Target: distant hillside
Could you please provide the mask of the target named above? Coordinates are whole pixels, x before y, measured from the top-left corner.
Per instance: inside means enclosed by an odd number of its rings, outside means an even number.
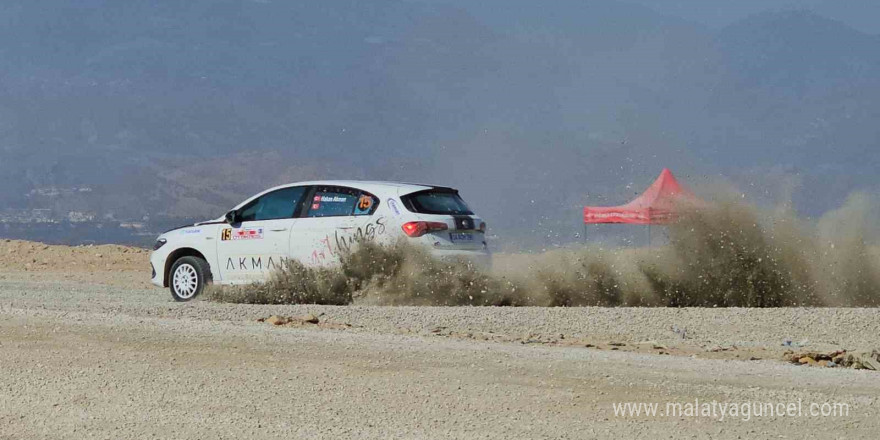
[[[216,216],[251,193],[273,184],[304,179],[344,177],[435,182],[457,186],[503,238],[531,247],[569,242],[580,229],[578,211],[584,203],[624,203],[668,165],[697,187],[721,173],[757,197],[773,198],[783,183],[800,182],[793,193],[799,209],[809,213],[824,211],[853,189],[876,187],[880,62],[879,39],[808,12],[772,12],[750,16],[718,31],[635,5],[614,1],[502,2],[327,1],[318,3],[196,0],[177,2],[85,0],[79,2],[10,0],[0,13],[0,153],[0,206],[16,209],[51,208],[61,212],[78,207],[119,218]],[[75,199],[34,197],[34,189],[93,187],[93,191]]]

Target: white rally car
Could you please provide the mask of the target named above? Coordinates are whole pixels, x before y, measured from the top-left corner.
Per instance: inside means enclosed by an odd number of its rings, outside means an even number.
[[[316,181],[296,183],[272,188],[254,196],[232,209],[222,218],[172,230],[158,237],[151,255],[152,283],[161,287],[169,287],[175,301],[187,301],[197,296],[207,283],[236,284],[265,281],[273,270],[281,268],[291,258],[308,265],[331,265],[339,262],[340,253],[348,251],[360,240],[373,240],[383,243],[391,243],[402,238],[428,247],[434,256],[462,256],[486,265],[491,259],[485,237],[486,223],[469,209],[455,189],[428,185],[385,182],[350,181]]]

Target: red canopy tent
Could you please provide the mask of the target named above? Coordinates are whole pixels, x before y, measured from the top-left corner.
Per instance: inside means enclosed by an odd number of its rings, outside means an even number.
[[[591,206],[585,207],[583,212],[585,229],[587,224],[600,224],[615,223],[645,225],[660,224],[667,224],[675,218],[675,208],[678,203],[684,201],[697,201],[696,196],[678,182],[669,169],[663,169],[660,175],[652,185],[638,197],[625,205],[610,207],[599,207]]]

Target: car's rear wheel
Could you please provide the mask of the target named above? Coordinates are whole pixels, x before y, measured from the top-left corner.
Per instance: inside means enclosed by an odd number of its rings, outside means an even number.
[[[178,258],[172,266],[169,274],[170,278],[169,282],[169,286],[172,296],[176,301],[183,302],[191,300],[200,294],[204,289],[205,285],[210,279],[210,273],[208,264],[205,260],[198,257],[190,256]]]

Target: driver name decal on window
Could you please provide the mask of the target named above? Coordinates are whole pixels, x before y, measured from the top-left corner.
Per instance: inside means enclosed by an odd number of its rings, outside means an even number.
[[[324,196],[316,196],[316,200],[325,203],[344,203],[349,201],[349,198],[344,196],[339,196],[333,195],[335,196],[322,195]]]
[[[351,215],[356,206],[358,199],[356,195],[348,192],[326,191],[318,191],[313,197],[311,205],[307,215],[309,217],[322,217],[345,216]]]

